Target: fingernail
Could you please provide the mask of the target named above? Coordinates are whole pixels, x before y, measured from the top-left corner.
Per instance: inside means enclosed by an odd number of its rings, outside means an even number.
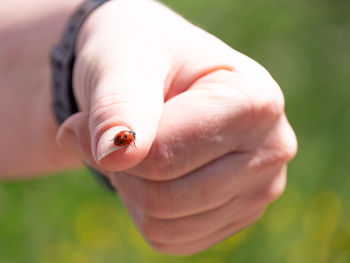
[[[109,129],[102,134],[98,142],[96,156],[98,161],[102,160],[102,159],[113,152],[123,148],[124,147],[117,146],[114,144],[114,140],[115,135],[124,130],[128,130],[130,129],[124,126],[116,126]]]

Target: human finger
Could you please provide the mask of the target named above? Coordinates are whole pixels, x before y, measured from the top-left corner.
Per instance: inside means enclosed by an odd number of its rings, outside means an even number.
[[[155,218],[164,219],[173,219],[201,213],[220,207],[236,196],[249,193],[263,192],[256,202],[269,203],[276,199],[284,191],[286,171],[284,164],[275,164],[268,167],[261,167],[257,168],[249,167],[251,162],[251,158],[247,156],[240,156],[228,155],[204,167],[182,177],[171,181],[153,181],[145,179],[123,172],[110,175],[111,182],[127,200],[144,213]]]
[[[200,252],[212,246],[222,240],[231,236],[235,234],[244,228],[250,225],[260,218],[265,210],[259,208],[258,210],[249,215],[245,218],[240,221],[231,223],[223,227],[219,230],[207,237],[191,242],[179,244],[170,244],[166,242],[165,243],[155,242],[149,242],[150,246],[154,249],[163,253],[174,255],[187,255]]]
[[[283,99],[273,95],[255,99],[247,96],[247,92],[256,84],[241,78],[237,73],[224,70],[220,70],[209,74],[193,84],[189,90],[177,95],[165,103],[162,118],[160,122],[157,134],[150,151],[145,160],[128,171],[131,173],[152,180],[170,180],[190,172],[220,157],[233,152],[245,152],[253,149],[264,140],[265,135],[273,128],[278,120],[283,114]],[[264,91],[268,93],[268,89],[273,89],[277,87],[269,87]]]
[[[260,202],[256,202],[250,199],[249,196],[236,196],[227,203],[215,209],[198,214],[174,219],[159,219],[144,214],[134,206],[125,198],[121,195],[124,204],[128,210],[136,226],[140,232],[148,241],[157,243],[180,244],[194,242],[207,237],[218,231],[222,228],[234,222],[240,222],[255,211],[264,209],[263,208],[267,205]]]

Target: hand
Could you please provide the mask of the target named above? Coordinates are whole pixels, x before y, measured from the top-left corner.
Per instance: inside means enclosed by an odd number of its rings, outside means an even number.
[[[231,235],[256,221],[262,214],[267,205],[274,200],[283,192],[286,181],[286,164],[296,153],[296,139],[284,113],[284,103],[283,96],[278,86],[265,69],[254,61],[232,49],[216,38],[191,24],[161,5],[150,1],[119,0],[107,3],[93,13],[82,30],[77,48],[77,61],[75,67],[74,86],[81,112],[72,116],[61,126],[58,136],[58,143],[79,153],[86,163],[105,173],[111,179],[136,226],[152,247],[162,252],[179,255],[198,252]],[[122,129],[130,129],[136,133],[136,147],[130,146],[125,150],[114,151],[113,136]]]

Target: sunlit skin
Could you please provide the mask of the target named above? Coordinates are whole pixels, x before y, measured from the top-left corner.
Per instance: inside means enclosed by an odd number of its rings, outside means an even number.
[[[117,0],[103,5],[90,16],[81,31],[76,49],[77,58],[74,70],[74,90],[81,112],[71,116],[58,130],[50,111],[49,67],[47,57],[51,46],[57,40],[70,11],[79,2],[32,0],[43,8],[26,11],[29,21],[45,20],[45,25],[26,27],[10,16],[1,17],[7,24],[0,23],[0,33],[8,36],[4,42],[13,55],[12,60],[1,51],[0,68],[2,93],[0,107],[1,121],[9,128],[0,139],[0,174],[12,178],[23,173],[32,174],[66,168],[80,164],[81,159],[110,178],[138,230],[152,247],[160,252],[181,255],[199,252],[255,222],[262,214],[268,204],[280,196],[286,184],[286,164],[296,153],[296,138],[284,114],[284,100],[280,88],[265,69],[255,61],[234,50],[216,38],[188,22],[162,5],[149,0]],[[131,127],[137,134],[137,147],[131,151],[115,150],[114,135]],[[23,147],[23,129],[31,147]],[[39,42],[30,37],[34,29],[41,37]],[[9,108],[13,109],[12,116],[4,117]],[[22,34],[11,35],[17,28]],[[20,44],[29,39],[25,47]],[[18,13],[24,15],[24,9]]]

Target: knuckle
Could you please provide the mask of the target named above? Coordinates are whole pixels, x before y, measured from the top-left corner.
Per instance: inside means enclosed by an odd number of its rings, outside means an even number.
[[[279,167],[287,162],[288,157],[289,158],[288,154],[286,154],[284,150],[279,148],[273,149],[268,149],[261,151],[261,153],[257,155],[253,161],[252,166],[253,167],[258,170],[266,169],[270,170],[272,168]]]
[[[290,158],[290,154],[287,148],[283,147],[274,148],[276,149],[271,149],[269,152],[269,156],[266,164],[268,165],[266,166],[276,166],[285,164]]]
[[[285,104],[283,95],[282,94],[279,89],[276,93],[280,93],[277,95],[272,96],[268,98],[267,98],[262,108],[263,108],[263,113],[276,118],[280,116],[283,113]]]
[[[285,163],[288,162],[294,158],[296,154],[297,150],[296,142],[291,144],[286,145],[283,149],[283,159]]]
[[[286,183],[286,175],[285,173],[281,173],[283,174],[279,174],[276,178],[273,179],[271,183],[267,185],[263,191],[261,193],[259,197],[262,202],[265,203],[270,203],[278,199],[283,193],[285,189]]]
[[[285,103],[283,94],[278,85],[271,77],[270,80],[263,80],[261,85],[260,83],[259,88],[251,103],[252,107],[252,113],[254,117],[258,120],[275,120],[284,113],[284,109]],[[257,85],[259,84],[254,84]]]
[[[268,188],[264,193],[261,198],[261,200],[265,203],[270,203],[276,200],[283,194],[284,190],[284,187],[283,189],[279,188]]]
[[[278,189],[273,189],[271,188],[267,190],[262,197],[262,201],[265,203],[269,203],[274,201],[276,200],[282,195],[283,191],[284,190]]]
[[[297,142],[296,138],[292,129],[288,127],[288,130],[280,133],[279,134],[273,133],[269,136],[272,138],[268,138],[262,147],[262,149],[258,151],[256,157],[254,165],[259,169],[263,167],[269,168],[270,167],[274,167],[283,165],[290,161],[296,155],[297,149]]]
[[[288,162],[296,155],[297,147],[297,142],[295,136],[290,136],[286,137],[286,134],[283,135],[285,136],[278,139],[278,137],[270,147],[269,146],[267,152],[268,158],[267,165],[272,166],[270,165],[274,166],[280,164],[284,164]]]
[[[284,150],[284,155],[285,159],[287,162],[294,158],[297,153],[298,148],[298,144],[297,139],[292,128],[289,127],[288,132],[289,132],[289,136],[284,140],[283,148]]]

